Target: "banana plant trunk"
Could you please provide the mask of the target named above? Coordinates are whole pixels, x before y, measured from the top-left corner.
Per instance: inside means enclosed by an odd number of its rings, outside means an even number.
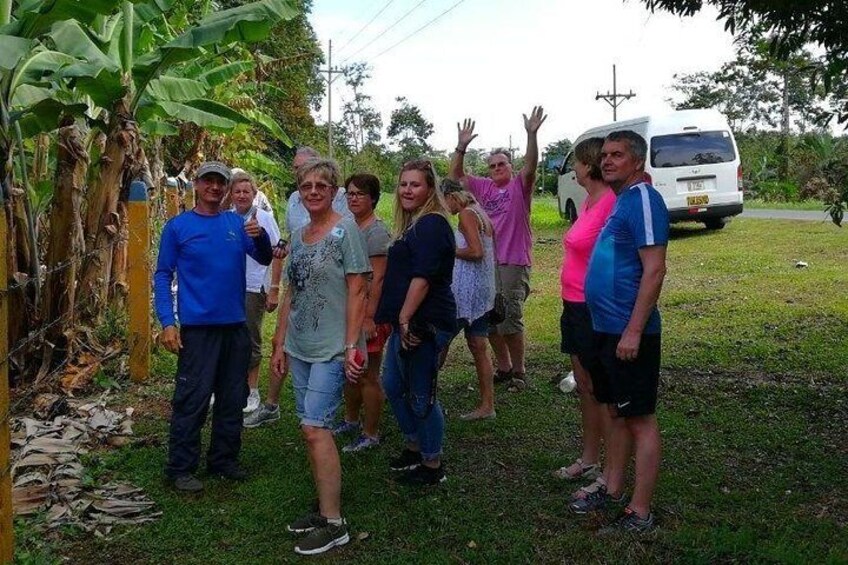
[[[87,195],[87,207],[84,222],[86,255],[80,280],[79,295],[87,297],[81,309],[84,322],[93,326],[100,320],[107,304],[112,272],[113,247],[120,233],[121,221],[118,212],[118,201],[125,170],[131,167],[138,154],[138,127],[129,109],[129,101],[126,97],[117,103],[111,114],[105,148],[100,158],[98,173]]]
[[[75,326],[76,287],[78,258],[84,246],[81,206],[89,161],[84,137],[76,123],[59,128],[56,179],[50,214],[50,230],[45,259],[47,270],[50,275],[45,282],[42,309],[42,319],[48,321],[65,318],[65,323],[54,325],[46,336],[52,351],[56,346],[69,348],[73,341],[72,336]],[[72,355],[72,351],[67,351],[68,356]]]

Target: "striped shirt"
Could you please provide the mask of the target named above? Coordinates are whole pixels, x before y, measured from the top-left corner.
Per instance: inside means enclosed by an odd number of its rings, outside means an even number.
[[[669,236],[669,218],[667,208],[661,195],[651,186],[642,181],[621,191],[611,214],[600,234],[590,260],[585,287],[586,301],[590,311],[595,331],[620,335],[627,326],[636,301],[643,272],[639,249],[648,246],[667,245]],[[644,334],[658,334],[661,330],[660,311],[655,307],[644,330]]]

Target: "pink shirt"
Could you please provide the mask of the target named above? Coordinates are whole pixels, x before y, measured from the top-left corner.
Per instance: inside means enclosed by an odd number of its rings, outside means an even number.
[[[614,208],[616,201],[615,193],[611,189],[607,189],[595,204],[589,208],[589,201],[587,197],[578,213],[578,218],[571,228],[564,234],[563,243],[565,254],[561,274],[562,299],[571,302],[585,302],[584,285],[590,258],[600,232]]]
[[[531,252],[532,238],[530,226],[531,191],[525,188],[520,175],[515,176],[505,185],[499,189],[491,179],[466,175],[468,190],[475,196],[488,215],[493,224],[495,235],[496,259],[498,264],[525,266],[531,266]]]

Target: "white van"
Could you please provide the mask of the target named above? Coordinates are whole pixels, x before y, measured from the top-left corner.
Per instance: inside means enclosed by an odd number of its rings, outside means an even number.
[[[726,119],[716,110],[704,109],[678,111],[612,123],[586,131],[577,138],[574,145],[587,138],[604,137],[615,130],[631,130],[641,135],[648,143],[648,157],[645,168],[652,184],[663,196],[672,222],[689,221],[703,222],[708,229],[721,229],[728,218],[741,213],[743,209],[742,172],[736,143]],[[563,163],[558,180],[558,200],[561,215],[573,222],[586,196],[585,190],[577,183],[573,169],[574,155],[570,151]]]

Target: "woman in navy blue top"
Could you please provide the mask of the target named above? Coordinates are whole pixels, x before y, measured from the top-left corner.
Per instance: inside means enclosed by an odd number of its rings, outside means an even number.
[[[407,444],[400,456],[391,462],[392,471],[406,471],[400,480],[412,484],[438,484],[446,480],[441,458],[444,433],[444,416],[436,395],[436,387],[439,355],[455,332],[456,307],[451,287],[455,253],[455,240],[441,195],[437,189],[435,173],[430,161],[410,161],[403,166],[395,196],[394,226],[396,239],[389,249],[382,294],[375,321],[392,324],[393,330],[387,347],[383,378],[385,392]]]

